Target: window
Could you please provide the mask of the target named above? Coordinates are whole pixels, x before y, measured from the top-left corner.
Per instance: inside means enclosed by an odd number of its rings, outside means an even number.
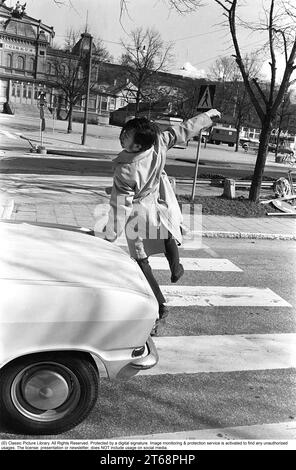
[[[110,110],[114,110],[115,108],[115,100],[114,98],[110,98],[109,109]]]
[[[102,111],[106,111],[107,109],[107,97],[102,97],[101,102],[101,109]]]
[[[12,54],[7,54],[7,67],[12,68]]]
[[[29,70],[32,71],[34,70],[34,64],[35,62],[33,58],[29,59]]]
[[[45,55],[45,51],[40,50],[39,52],[41,56],[44,56]]]
[[[23,86],[23,98],[27,98],[27,89],[25,83]]]
[[[23,57],[21,56],[20,55],[17,59],[17,68],[23,70],[24,68],[24,64],[25,62]]]
[[[88,104],[89,109],[95,109],[96,107],[96,100],[94,98],[90,98],[89,101],[89,106]]]

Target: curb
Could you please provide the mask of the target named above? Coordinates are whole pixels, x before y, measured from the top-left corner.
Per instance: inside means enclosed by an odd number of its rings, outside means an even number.
[[[204,231],[200,233],[202,237],[209,238],[221,238],[244,239],[256,239],[277,240],[296,240],[296,235],[290,234],[277,234],[267,233],[245,232],[237,232],[215,231]],[[197,231],[195,235],[198,235]]]

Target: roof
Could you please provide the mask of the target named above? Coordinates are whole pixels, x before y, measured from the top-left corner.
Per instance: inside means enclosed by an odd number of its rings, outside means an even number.
[[[32,25],[28,22],[20,20],[14,18],[10,18],[12,19],[8,19],[5,23],[0,24],[0,31],[2,31],[12,35],[20,36],[29,39],[36,39],[37,34]]]
[[[48,33],[52,37],[54,37],[54,30],[52,26],[45,25],[42,21],[29,16],[23,11],[21,15],[17,16],[15,13],[15,9],[11,7],[8,7],[2,3],[0,6],[0,32],[4,32],[10,35],[13,35],[29,39],[37,39],[37,31],[40,31],[39,39],[46,41],[48,41],[44,33]]]

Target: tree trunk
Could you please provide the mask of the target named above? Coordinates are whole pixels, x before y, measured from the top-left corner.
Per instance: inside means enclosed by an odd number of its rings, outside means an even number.
[[[235,146],[235,152],[238,152],[239,144],[240,135],[241,125],[241,120],[240,116],[239,116],[235,126],[237,131]]]
[[[281,111],[280,118],[278,126],[279,126],[278,129],[276,141],[275,154],[275,158],[276,158],[278,154],[278,150],[280,143],[280,136],[282,128],[283,113]]]
[[[136,101],[135,116],[137,117],[139,113],[140,109],[140,88],[138,88],[137,91],[136,97]]]
[[[72,131],[72,123],[73,107],[71,103],[70,105],[68,117],[68,126],[67,133],[71,133]]]
[[[263,178],[264,170],[268,151],[268,147],[271,129],[271,121],[269,120],[262,123],[262,130],[260,136],[260,140],[258,152],[253,176],[249,194],[249,200],[256,202],[258,201],[260,194],[261,186]]]

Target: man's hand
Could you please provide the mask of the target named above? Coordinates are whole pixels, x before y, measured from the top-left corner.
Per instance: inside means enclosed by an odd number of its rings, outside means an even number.
[[[204,113],[207,114],[211,119],[215,118],[219,118],[220,120],[221,116],[221,112],[217,111],[219,110],[213,109],[211,109]]]

